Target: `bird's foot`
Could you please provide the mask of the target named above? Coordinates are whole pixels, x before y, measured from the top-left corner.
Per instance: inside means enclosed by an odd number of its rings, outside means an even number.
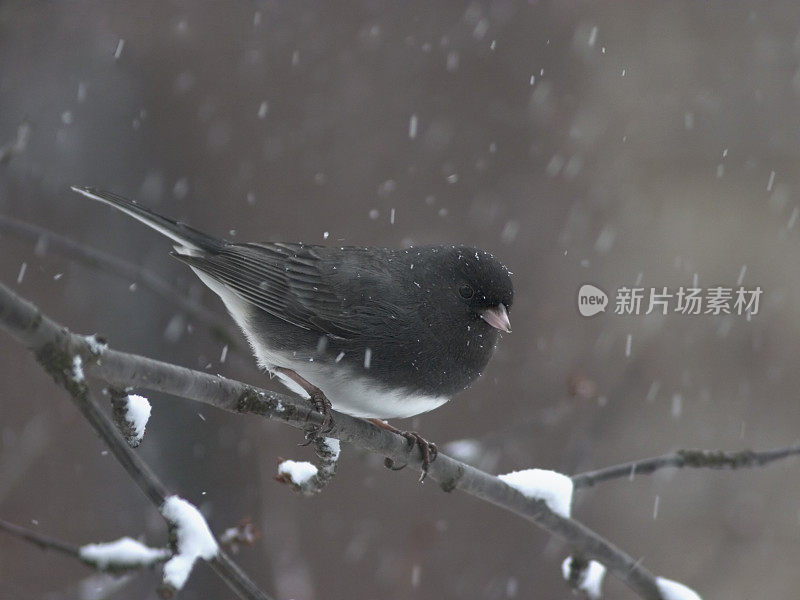
[[[433,443],[426,440],[416,432],[405,431],[398,429],[379,419],[370,419],[368,420],[382,428],[405,437],[409,444],[409,450],[412,450],[415,446],[419,448],[422,459],[422,465],[420,479],[420,483],[424,481],[427,476],[430,465],[436,458],[438,454],[437,446]],[[396,467],[392,459],[387,457],[385,460],[385,466],[392,470],[402,470],[406,465]]]
[[[422,467],[419,482],[422,483],[427,476],[430,465],[436,458],[438,454],[437,446],[433,443],[428,441],[422,437],[416,432],[401,431],[400,434],[404,436],[408,441],[411,448],[416,445],[420,450],[422,457]]]
[[[315,410],[322,415],[322,422],[305,431],[305,437],[306,441],[300,445],[305,446],[310,445],[316,438],[323,437],[332,430],[334,423],[331,411],[332,405],[325,395],[317,388],[313,391],[310,399]]]
[[[308,394],[315,411],[322,415],[322,423],[313,425],[305,433],[305,442],[300,446],[305,446],[309,445],[316,439],[322,437],[331,431],[334,425],[334,421],[331,413],[332,405],[325,395],[320,389],[309,382],[302,377],[293,370],[281,367],[276,367],[274,371],[283,375],[295,382]]]

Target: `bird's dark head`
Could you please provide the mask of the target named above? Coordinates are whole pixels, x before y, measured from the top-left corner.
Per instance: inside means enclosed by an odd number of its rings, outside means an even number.
[[[513,286],[508,269],[490,253],[473,248],[460,246],[450,249],[451,259],[454,268],[455,282],[453,293],[457,294],[459,302],[474,316],[481,319],[496,329],[507,332],[511,331],[508,313],[513,302]]]
[[[507,332],[511,331],[508,313],[513,301],[513,287],[508,269],[491,254],[482,250],[464,246],[413,248],[416,261],[425,265],[426,281],[422,287],[429,299],[445,310],[436,313],[451,319],[455,318],[466,326],[473,326],[472,331],[482,331],[487,324],[496,330]]]
[[[393,322],[393,338],[403,350],[397,354],[415,366],[418,372],[424,371],[427,388],[448,397],[465,389],[480,376],[494,352],[500,334],[511,330],[508,314],[513,302],[513,286],[508,269],[488,252],[466,246],[424,246],[405,249],[394,254],[389,262],[392,273],[393,290],[404,285],[404,290],[395,294],[402,299],[393,309],[398,316]]]

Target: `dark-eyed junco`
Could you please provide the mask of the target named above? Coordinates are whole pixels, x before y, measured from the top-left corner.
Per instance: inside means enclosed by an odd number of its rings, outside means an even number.
[[[112,193],[73,186],[74,191],[115,207],[175,241],[175,257],[186,263],[211,290],[218,294],[250,343],[259,365],[280,377],[287,385],[305,390],[324,417],[324,424],[310,433],[316,436],[331,424],[329,406],[353,416],[380,419],[409,417],[437,408],[478,378],[494,351],[499,331],[511,332],[508,314],[514,296],[509,271],[488,252],[464,246],[429,246],[398,249],[371,247],[330,247],[297,243],[232,243],[206,235],[186,225],[164,217]],[[426,464],[430,458],[427,442],[409,433],[420,444]]]

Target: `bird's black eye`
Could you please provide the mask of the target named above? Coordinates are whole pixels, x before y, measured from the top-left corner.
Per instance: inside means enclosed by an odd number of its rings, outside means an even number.
[[[469,299],[473,297],[474,291],[470,285],[464,284],[459,287],[458,292],[461,297],[465,299]]]

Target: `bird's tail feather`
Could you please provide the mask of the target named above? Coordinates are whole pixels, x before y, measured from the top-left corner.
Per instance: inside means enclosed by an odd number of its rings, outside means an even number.
[[[132,201],[113,193],[88,187],[72,186],[72,190],[92,199],[109,205],[148,225],[180,245],[175,247],[178,252],[185,251],[212,251],[220,248],[223,244],[222,240],[212,237],[184,224],[160,215],[148,209],[142,207]]]

